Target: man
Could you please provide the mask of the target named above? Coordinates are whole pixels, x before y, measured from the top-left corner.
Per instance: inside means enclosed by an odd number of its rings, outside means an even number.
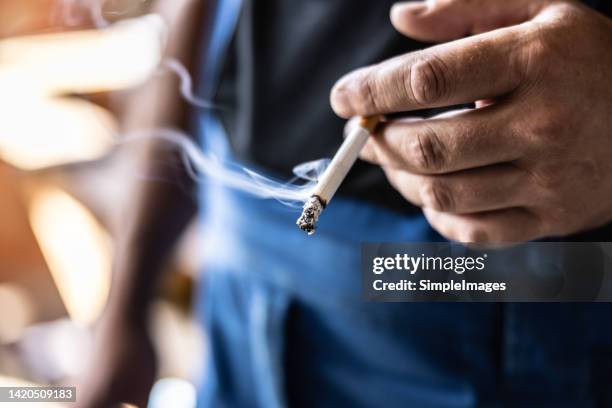
[[[387,114],[392,118],[364,149],[363,158],[381,167],[358,163],[321,220],[318,235],[308,238],[294,228],[294,213],[273,202],[259,201],[210,182],[202,187],[201,197],[208,258],[199,309],[209,337],[209,365],[200,397],[202,407],[361,406],[471,407],[478,406],[588,407],[612,405],[609,375],[612,364],[612,329],[605,323],[612,312],[610,305],[500,304],[373,304],[360,301],[359,244],[366,241],[427,241],[445,238],[471,242],[514,242],[554,236],[583,240],[608,240],[612,215],[612,115],[612,20],[583,4],[571,1],[497,0],[407,2],[393,5],[393,1],[259,1],[221,2],[214,8],[216,27],[207,36],[206,62],[199,70],[203,93],[229,109],[195,114],[194,127],[205,149],[224,159],[241,161],[275,175],[288,175],[293,164],[333,154],[341,140],[343,123],[326,104],[330,87],[332,109],[340,116]],[[167,193],[172,186],[157,186],[141,194],[137,221],[127,237],[102,334],[103,366],[93,369],[89,406],[104,406],[122,399],[142,403],[151,380],[152,359],[143,322],[152,284],[161,261],[191,213],[184,195]],[[445,44],[427,48],[411,39]],[[600,1],[599,10],[610,13],[609,6]],[[386,22],[390,8],[392,24],[402,37]],[[341,74],[359,68],[338,81]],[[138,387],[127,385],[136,377]]]

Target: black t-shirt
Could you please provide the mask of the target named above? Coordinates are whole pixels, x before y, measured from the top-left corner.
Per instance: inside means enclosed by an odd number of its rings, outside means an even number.
[[[222,117],[235,155],[239,160],[257,165],[282,178],[290,177],[293,166],[302,162],[332,156],[342,142],[343,128],[345,121],[335,116],[329,105],[329,92],[339,78],[353,69],[381,61],[397,55],[422,48],[426,46],[396,32],[390,23],[389,12],[394,0],[245,0],[234,37],[225,61],[215,100],[228,108],[222,111]],[[404,212],[418,211],[389,185],[380,168],[358,161],[341,188],[340,193]],[[608,0],[589,2],[610,15]]]

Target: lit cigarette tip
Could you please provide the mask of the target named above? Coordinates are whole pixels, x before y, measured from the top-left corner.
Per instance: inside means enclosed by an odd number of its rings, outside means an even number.
[[[325,207],[324,203],[318,196],[314,195],[308,199],[308,201],[304,204],[302,213],[296,222],[296,225],[303,231],[310,235],[314,234],[316,230],[316,224],[318,220],[320,215]]]
[[[363,117],[359,119],[359,124],[352,129],[347,136],[334,157],[314,188],[313,194],[304,205],[302,214],[298,219],[296,223],[300,229],[306,232],[310,235],[314,234],[318,219],[325,207],[331,200],[357,159],[361,150],[382,119],[381,115],[371,117]]]

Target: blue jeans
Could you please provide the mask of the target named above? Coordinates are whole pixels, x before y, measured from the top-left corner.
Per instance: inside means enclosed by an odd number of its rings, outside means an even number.
[[[290,209],[274,201],[256,199],[207,181],[202,187],[205,269],[197,309],[208,336],[208,365],[199,394],[199,406],[215,408],[232,407],[406,407],[427,408],[486,407],[555,408],[612,407],[612,304],[374,303],[361,301],[360,250],[361,242],[428,242],[442,239],[419,214],[411,217],[340,197],[334,198],[322,216],[316,236],[308,237],[294,226],[299,209]],[[221,124],[210,118],[199,123],[204,149],[224,160],[233,160]]]
[[[204,188],[206,276],[202,283],[199,310],[209,338],[208,369],[199,395],[202,407],[466,407],[612,407],[612,304],[369,303],[360,300],[360,243],[368,241],[428,241],[441,239],[420,216],[408,217],[337,197],[323,215],[317,235],[308,238],[293,225],[298,211],[209,184]]]

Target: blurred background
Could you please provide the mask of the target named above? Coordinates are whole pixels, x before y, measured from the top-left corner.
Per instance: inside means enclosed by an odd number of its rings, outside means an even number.
[[[145,0],[109,0],[102,3],[88,0],[1,0],[0,5],[0,277],[0,386],[27,384],[67,384],[83,370],[91,343],[91,328],[104,307],[110,286],[113,242],[120,232],[120,215],[131,183],[137,147],[117,143],[119,126],[115,107],[122,96],[157,72],[163,48],[165,29],[160,17],[150,14],[151,3]],[[190,382],[204,359],[200,346],[203,335],[192,323],[189,315],[193,284],[198,266],[195,226],[187,234],[168,267],[169,271],[155,308],[153,326],[161,367],[151,406],[171,406],[160,402],[169,397],[175,408],[194,406],[195,392]],[[179,405],[178,394],[185,404]]]

